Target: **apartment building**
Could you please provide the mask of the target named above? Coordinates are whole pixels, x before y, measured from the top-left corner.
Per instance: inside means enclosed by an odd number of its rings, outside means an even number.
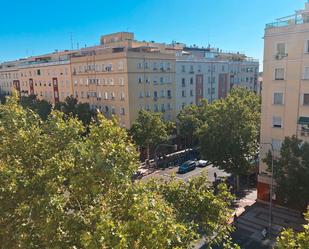
[[[108,117],[116,116],[121,126],[129,128],[135,120],[140,109],[158,112],[162,112],[165,119],[176,121],[177,114],[185,105],[198,103],[202,98],[206,98],[211,102],[216,99],[225,97],[232,86],[245,85],[249,89],[256,91],[257,74],[258,70],[258,62],[250,59],[240,53],[225,53],[217,49],[209,48],[187,47],[183,44],[174,42],[170,44],[141,41],[134,40],[134,34],[128,31],[101,36],[99,46],[87,47],[77,50],[56,51],[52,53],[0,64],[0,92],[4,94],[10,94],[14,86],[21,95],[35,94],[38,98],[47,100],[54,104],[60,101],[64,101],[66,97],[73,96],[81,102],[88,102],[92,108],[100,111]]]
[[[60,101],[64,101],[66,97],[73,96],[81,102],[86,102],[90,104],[91,108],[99,110],[108,117],[116,116],[121,126],[129,128],[135,120],[140,109],[145,109],[150,111],[161,112],[166,120],[176,120],[175,103],[175,46],[169,46],[152,42],[135,42],[133,33],[123,32],[100,37],[102,43],[98,46],[86,48],[74,51],[64,51],[20,60],[1,64],[0,69],[0,91],[5,94],[10,94],[14,86],[21,95],[29,95],[34,94],[41,99],[45,99],[54,104]]]
[[[162,112],[165,120],[175,120],[175,96],[173,96],[175,91],[175,58],[174,54],[168,53],[164,54],[157,50],[153,50],[148,47],[141,47],[137,48],[111,48],[92,51],[83,56],[77,57],[73,57],[71,60],[74,95],[80,102],[88,102],[93,109],[97,109],[104,113],[108,116],[115,115],[119,118],[120,124],[125,127],[130,127],[137,117],[139,110],[143,109],[158,112]]]
[[[266,25],[264,40],[264,66],[263,79],[262,102],[261,134],[260,157],[261,159],[265,158],[266,153],[273,147],[275,157],[279,155],[281,146],[283,141],[286,136],[297,135],[301,140],[309,141],[309,3],[306,3],[305,10],[296,11],[294,15],[278,19],[277,21]],[[265,163],[261,160],[259,165],[258,188],[258,199],[265,201],[269,201],[270,197],[270,187],[271,179]]]
[[[209,48],[193,48],[184,48],[183,51],[176,53],[176,108],[178,113],[184,106],[192,104],[198,104],[201,99],[206,99],[210,102],[213,102],[214,100],[226,97],[229,91],[234,87],[241,86],[260,94],[260,88],[258,80],[259,66],[259,62],[258,61],[239,54],[227,54],[220,51]]]

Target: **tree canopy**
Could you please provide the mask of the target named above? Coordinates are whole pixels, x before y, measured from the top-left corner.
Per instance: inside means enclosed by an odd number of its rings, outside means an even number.
[[[300,208],[305,209],[309,203],[309,143],[303,141],[294,136],[292,137],[286,137],[282,145],[279,157],[274,159],[274,172],[275,188],[275,192],[279,199],[283,200],[288,205],[295,208]],[[271,152],[269,152],[265,160],[269,167],[269,170],[271,170]]]
[[[201,155],[206,159],[211,161],[216,166],[230,173],[239,174],[243,174],[247,173],[250,166],[250,159],[255,156],[258,150],[258,140],[260,121],[260,98],[250,91],[243,88],[234,88],[225,99],[220,99],[211,104],[206,106],[203,114],[206,120],[201,127],[198,132],[200,143]]]
[[[198,140],[197,130],[202,126],[205,121],[206,123],[204,112],[206,111],[208,104],[207,100],[203,100],[199,105],[189,105],[184,107],[179,113],[177,117],[178,121],[179,132],[180,136],[186,139],[187,140],[190,138],[194,140]]]
[[[278,238],[275,247],[275,249],[305,249],[309,248],[309,207],[308,210],[306,214],[305,213],[305,218],[307,222],[308,223],[304,225],[304,231],[302,232],[296,232],[291,229],[288,229],[282,232]]]
[[[55,105],[55,109],[59,110],[68,116],[71,115],[74,117],[76,117],[84,123],[82,124],[88,125],[90,124],[93,117],[95,117],[95,112],[93,112],[90,108],[89,103],[79,103],[77,99],[72,96],[70,96],[66,98],[64,102],[60,102]]]
[[[188,183],[172,180],[168,181],[158,180],[132,182],[132,176],[138,167],[136,150],[125,130],[119,127],[116,121],[106,119],[99,114],[97,122],[89,124],[89,132],[85,135],[85,127],[81,121],[71,116],[64,118],[62,113],[54,109],[45,121],[34,111],[22,108],[18,103],[17,96],[7,99],[6,105],[0,105],[0,200],[0,240],[2,248],[104,248],[135,249],[188,248],[200,235],[200,230],[208,236],[210,242],[221,242],[226,239],[231,229],[227,222],[231,213],[229,208],[232,197],[223,184],[216,196],[212,189],[206,185],[206,178],[203,176],[193,179]]]
[[[151,146],[155,146],[163,142],[167,141],[172,132],[174,127],[173,123],[164,121],[161,113],[150,112],[145,110],[139,110],[138,116],[136,120],[133,124],[130,130],[130,133],[137,145],[141,146],[143,148],[147,149],[147,157],[149,160],[149,149]]]
[[[29,96],[21,96],[20,101],[21,106],[25,107],[23,108],[28,108],[36,112],[41,118],[45,120],[51,112],[52,106],[48,101],[38,99],[36,95],[31,95]]]

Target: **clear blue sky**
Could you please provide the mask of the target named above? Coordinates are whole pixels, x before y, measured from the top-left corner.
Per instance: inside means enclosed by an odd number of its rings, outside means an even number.
[[[245,52],[249,56],[263,60],[263,34],[265,24],[277,18],[293,14],[295,9],[303,9],[305,0],[194,0],[190,1],[180,0],[121,0],[117,1],[93,0],[87,1],[51,0],[3,0],[1,4],[0,27],[0,61],[4,61],[53,51],[57,49],[71,49],[70,32],[73,32],[74,47],[78,41],[81,46],[98,44],[100,35],[120,31],[127,31],[134,32],[137,40],[153,40],[157,42],[170,42],[174,40],[188,44],[194,44],[207,46],[209,42],[213,46],[222,48],[224,50]]]

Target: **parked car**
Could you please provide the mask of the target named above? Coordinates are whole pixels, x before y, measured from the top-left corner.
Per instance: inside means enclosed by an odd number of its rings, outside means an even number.
[[[210,163],[208,161],[204,160],[198,160],[197,162],[197,166],[200,167],[205,167]]]
[[[183,174],[193,170],[196,168],[196,162],[194,161],[188,161],[184,163],[179,167],[178,172],[178,173]]]

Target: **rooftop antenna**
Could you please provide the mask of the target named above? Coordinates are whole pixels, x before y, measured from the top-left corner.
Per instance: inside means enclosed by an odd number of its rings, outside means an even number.
[[[70,38],[71,46],[71,50],[73,50],[74,49],[73,44],[73,34],[74,33],[70,32]]]

